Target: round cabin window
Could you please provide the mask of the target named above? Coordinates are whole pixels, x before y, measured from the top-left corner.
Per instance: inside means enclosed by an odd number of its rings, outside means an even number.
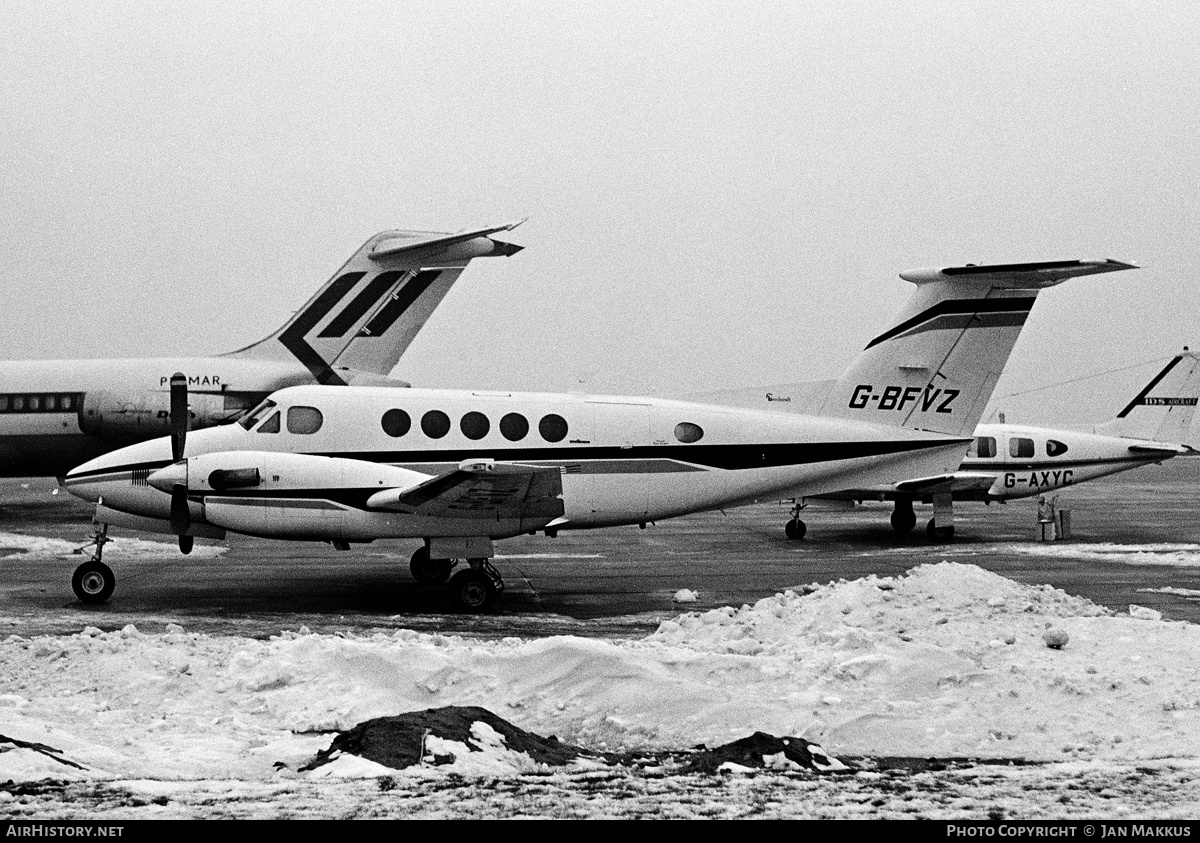
[[[502,417],[499,427],[502,435],[509,441],[520,441],[529,433],[529,421],[522,415],[518,413],[509,413]]]
[[[421,427],[426,436],[435,439],[444,437],[450,430],[450,420],[447,414],[439,410],[432,410],[424,414],[421,423]]]
[[[463,434],[468,438],[472,440],[478,440],[484,438],[490,430],[490,422],[486,415],[477,411],[472,411],[465,414],[460,421],[460,428]]]
[[[399,409],[391,409],[384,414],[381,420],[381,424],[382,428],[387,435],[394,437],[400,437],[406,434],[411,428],[411,419],[409,415],[406,411]]]
[[[568,425],[564,418],[556,414],[548,414],[542,418],[539,424],[539,432],[543,439],[549,442],[557,442],[561,441],[566,437],[568,430]]]

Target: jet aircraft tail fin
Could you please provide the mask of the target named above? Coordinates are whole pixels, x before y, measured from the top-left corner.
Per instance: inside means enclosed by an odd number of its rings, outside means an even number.
[[[1118,414],[1113,420],[1095,428],[1096,433],[1171,443],[1182,443],[1187,439],[1200,395],[1200,355],[1184,347],[1183,351],[1170,360],[1150,381]]]
[[[902,272],[900,277],[916,285],[916,290],[891,327],[872,340],[825,397],[818,414],[969,438],[973,433],[1039,291],[1074,277],[1137,268],[1133,265],[1112,260],[1068,261],[923,269]]]
[[[519,223],[446,233],[391,230],[382,232],[369,239],[286,324],[267,338],[224,356],[301,362],[320,384],[343,385],[351,372],[386,377],[472,258],[488,256],[510,256],[524,248],[492,237],[495,233],[514,229]]]

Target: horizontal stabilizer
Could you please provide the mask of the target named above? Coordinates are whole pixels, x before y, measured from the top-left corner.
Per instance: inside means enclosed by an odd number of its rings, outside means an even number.
[[[996,482],[995,473],[973,472],[965,472],[961,471],[898,482],[894,487],[897,492],[914,493],[949,492],[963,493],[967,492],[986,491]]]
[[[561,471],[557,466],[547,467],[500,463],[485,460],[466,462],[458,469],[407,488],[383,490],[372,495],[366,502],[369,508],[434,517],[477,518],[497,519],[504,518],[543,519],[547,521],[562,516],[565,512],[562,497]]]
[[[524,248],[513,244],[492,240],[487,236],[502,231],[510,231],[525,221],[523,220],[509,224],[468,230],[447,234],[436,233],[427,235],[398,236],[380,241],[369,254],[370,259],[377,261],[417,252],[432,254],[448,250],[452,247],[461,244],[465,244],[478,238],[489,238],[477,244],[478,249],[471,255],[465,251],[461,257],[466,258],[497,254],[507,256],[514,254]]]
[[[1135,264],[1108,259],[1098,260],[1076,260],[986,265],[967,265],[959,267],[914,269],[900,273],[900,277],[916,284],[960,279],[986,282],[994,287],[1015,288],[1042,288],[1052,286],[1074,277],[1138,268]]]
[[[1148,455],[1159,454],[1166,456],[1172,456],[1193,453],[1195,450],[1185,445],[1178,445],[1166,443],[1138,443],[1129,446],[1129,451],[1135,454],[1146,454]]]
[[[909,269],[899,274],[902,279],[916,283],[929,283],[933,281],[952,281],[956,279],[987,282],[993,287],[1033,288],[1050,287],[1082,275],[1096,275],[1100,273],[1114,273],[1123,269],[1138,269],[1138,265],[1106,258],[1101,261],[1043,261],[1039,263],[997,263],[985,265],[968,264],[963,267]]]

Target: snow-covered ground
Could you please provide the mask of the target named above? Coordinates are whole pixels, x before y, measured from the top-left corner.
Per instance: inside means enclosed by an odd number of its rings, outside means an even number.
[[[493,640],[407,631],[353,637],[284,630],[268,640],[194,633],[176,624],[150,635],[131,626],[107,632],[91,627],[65,636],[6,636],[0,650],[0,773],[0,815],[11,817],[372,816],[662,816],[1193,817],[1200,809],[1200,628],[1135,606],[1120,614],[1052,588],[1024,586],[969,564],[944,562],[917,567],[905,575],[808,586],[745,606],[681,614],[640,640],[601,640],[568,636]],[[493,740],[459,753],[453,763],[392,770],[350,755],[305,773],[299,770],[342,731],[369,719],[444,706],[480,706],[525,730],[599,751],[657,751],[727,743],[757,731],[812,740],[834,757],[903,756],[1045,762],[1033,765],[980,764],[936,773],[861,772],[831,776],[780,770],[672,777],[655,770],[597,767],[547,768]]]

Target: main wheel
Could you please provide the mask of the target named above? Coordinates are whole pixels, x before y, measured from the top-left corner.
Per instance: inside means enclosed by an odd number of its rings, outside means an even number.
[[[430,559],[428,547],[421,547],[412,555],[410,563],[410,572],[414,579],[423,584],[441,584],[446,582],[449,577],[451,562],[447,559]]]
[[[115,587],[115,577],[111,569],[102,562],[94,561],[89,561],[80,565],[75,571],[72,578],[72,587],[75,594],[82,602],[90,604],[97,604],[105,602],[111,595]]]
[[[481,570],[469,569],[458,572],[450,580],[448,586],[448,595],[457,610],[470,613],[483,613],[489,611],[495,602],[497,591],[490,577]]]
[[[785,533],[788,539],[796,540],[803,539],[806,534],[807,530],[805,523],[798,518],[794,518],[785,523]]]
[[[950,541],[954,535],[954,526],[944,527],[937,527],[934,519],[930,519],[926,528],[926,535],[931,541],[938,542]]]
[[[916,525],[916,517],[912,510],[910,509],[906,511],[902,510],[894,510],[890,517],[890,521],[893,528],[897,533],[903,535],[909,533]]]

